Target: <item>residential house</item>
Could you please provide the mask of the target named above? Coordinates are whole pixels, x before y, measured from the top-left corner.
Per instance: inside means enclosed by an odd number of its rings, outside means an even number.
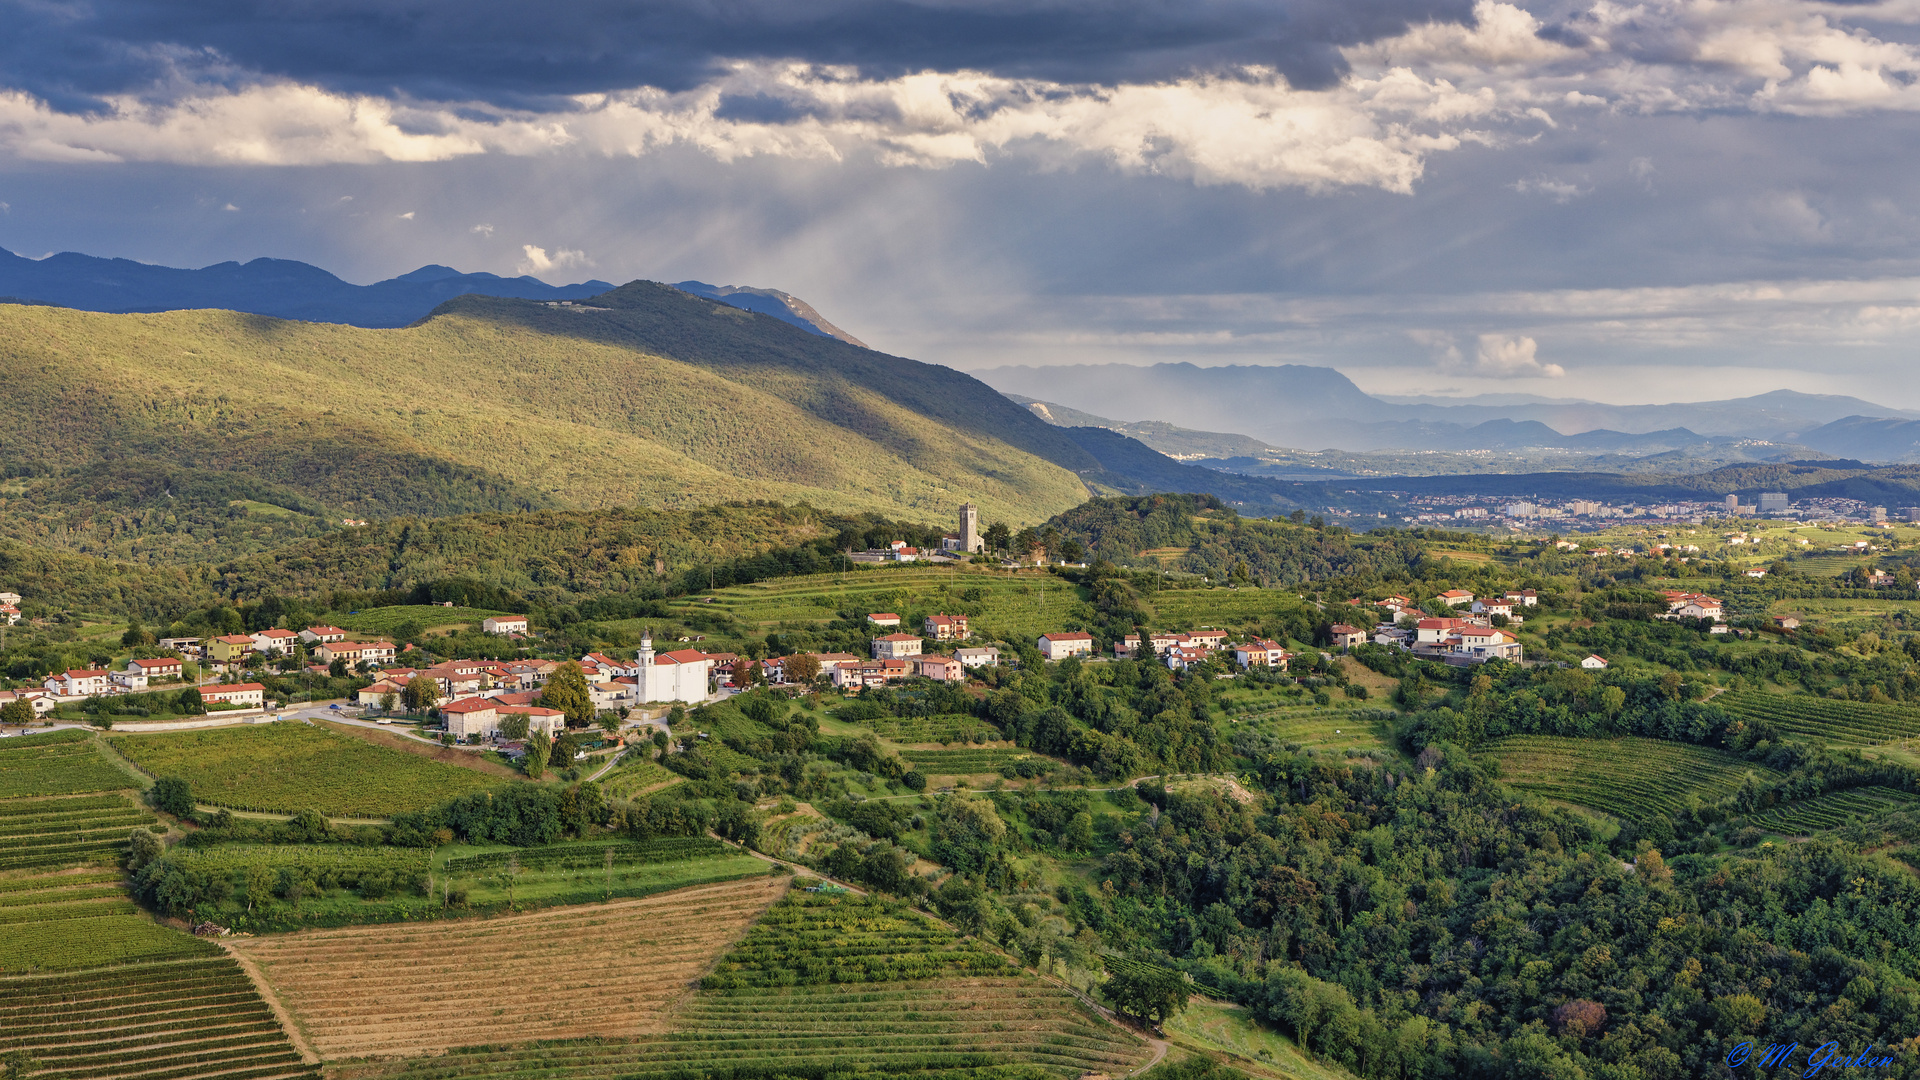
[[[1329,627],[1329,632],[1332,645],[1336,648],[1348,648],[1365,643],[1367,636],[1366,631],[1352,625],[1343,623],[1336,623]]]
[[[136,667],[108,672],[114,692],[125,693],[139,692],[148,689],[148,677]]]
[[[881,686],[901,681],[912,673],[912,661],[903,659],[882,659],[863,661],[856,664],[843,664],[834,669],[833,677],[835,685],[842,688],[855,688],[871,686]]]
[[[949,641],[962,640],[969,636],[968,625],[968,617],[964,615],[951,616],[939,614],[926,617],[924,621],[925,635],[937,641]]]
[[[1278,643],[1268,640],[1260,639],[1254,641],[1233,646],[1235,660],[1242,668],[1265,667],[1285,670],[1292,655]]]
[[[0,604],[0,623],[7,625],[17,625],[21,620],[21,613],[17,606],[9,604]]]
[[[110,692],[112,682],[109,671],[96,669],[82,670],[68,670],[58,675],[49,677],[44,683],[46,689],[56,694],[68,697],[101,695]]]
[[[1579,663],[1584,670],[1606,670],[1610,664],[1607,660],[1597,655],[1590,654]]]
[[[1467,620],[1455,618],[1425,618],[1418,621],[1415,628],[1415,644],[1420,645],[1441,645],[1463,627],[1470,625]]]
[[[1224,630],[1204,629],[1181,634],[1181,644],[1190,647],[1196,647],[1211,650],[1219,650],[1223,648],[1228,635]]]
[[[482,629],[484,633],[496,635],[525,634],[529,632],[530,626],[527,616],[522,615],[489,616],[482,620]]]
[[[529,734],[540,732],[552,737],[561,733],[564,728],[564,714],[560,710],[529,704],[512,704],[502,701],[497,710],[500,717],[504,718],[514,715],[526,715]]]
[[[265,687],[258,683],[241,683],[204,687],[200,689],[201,698],[208,706],[219,705],[246,708],[263,708]]]
[[[1182,644],[1185,640],[1184,636],[1173,632],[1149,633],[1147,640],[1155,656],[1163,656],[1170,649]],[[1139,651],[1142,639],[1139,633],[1127,635],[1115,643],[1113,651],[1116,659],[1126,659],[1134,657]]]
[[[346,637],[346,631],[340,628],[331,626],[312,626],[299,632],[299,638],[310,646],[328,643],[344,641]]]
[[[498,704],[489,698],[476,696],[450,702],[439,707],[442,721],[447,732],[459,738],[463,738],[495,734],[498,729]]]
[[[1498,629],[1483,627],[1470,626],[1461,629],[1457,635],[1449,641],[1450,651],[1466,657],[1473,662],[1482,662],[1493,659],[1522,660],[1522,648],[1517,639]]]
[[[877,659],[896,659],[919,655],[922,651],[924,642],[920,636],[902,634],[892,634],[873,639],[872,644],[873,657]]]
[[[1496,615],[1508,617],[1513,617],[1513,606],[1510,601],[1502,600],[1477,600],[1471,605],[1471,610],[1474,614],[1485,615],[1490,617]]]
[[[545,684],[553,672],[558,666],[558,662],[549,660],[510,661],[503,665],[510,679],[523,689],[533,689]]]
[[[1439,598],[1449,606],[1454,607],[1471,604],[1475,598],[1471,591],[1458,589],[1453,589],[1439,593]]]
[[[159,658],[130,660],[126,671],[131,672],[137,671],[151,681],[162,681],[170,679],[179,679],[183,677],[183,664],[181,660],[173,657],[161,657]]]
[[[0,604],[17,607],[21,605],[23,601],[21,594],[9,591],[0,591]]]
[[[1763,566],[1755,566],[1747,568],[1744,572],[1744,575],[1750,578],[1763,578],[1767,576],[1770,568]]]
[[[254,649],[264,654],[290,654],[299,638],[296,633],[283,629],[273,628],[250,635]]]
[[[0,692],[0,707],[17,700],[27,700],[34,710],[37,717],[49,712],[58,706],[54,696],[43,689],[22,689]]]
[[[254,639],[246,635],[224,635],[213,639],[208,644],[208,653],[211,660],[217,664],[229,665],[241,662],[254,650]]]
[[[735,653],[721,653],[705,654],[711,663],[710,674],[720,686],[728,686],[733,684],[733,677],[742,659]]]
[[[913,662],[916,674],[922,677],[944,682],[959,682],[965,680],[965,667],[957,658],[946,656],[924,655],[914,658]]]
[[[1214,651],[1199,646],[1177,645],[1166,652],[1162,658],[1167,667],[1176,671],[1182,671],[1205,663],[1214,655]]]
[[[401,698],[407,682],[411,679],[411,675],[383,678],[355,692],[356,702],[363,707],[377,708],[382,706],[385,696],[391,694],[397,703]]]
[[[953,657],[964,666],[970,668],[996,666],[999,662],[999,654],[996,647],[970,647],[957,649]]]
[[[1415,607],[1415,602],[1410,598],[1398,594],[1375,602],[1375,606],[1382,608],[1397,616],[1402,611]]]
[[[1047,660],[1062,660],[1069,657],[1091,655],[1094,645],[1094,640],[1091,634],[1080,632],[1055,632],[1040,637],[1037,642],[1037,648]]]
[[[901,617],[895,613],[881,612],[883,613],[872,613],[867,616],[867,623],[877,627],[887,627],[898,628],[901,623]]]
[[[1773,621],[1777,628],[1788,631],[1797,630],[1801,623],[1797,617],[1789,616],[1774,616]]]
[[[1537,606],[1538,598],[1536,590],[1530,589],[1523,590],[1510,590],[1505,594],[1505,598],[1509,603],[1527,607]]]

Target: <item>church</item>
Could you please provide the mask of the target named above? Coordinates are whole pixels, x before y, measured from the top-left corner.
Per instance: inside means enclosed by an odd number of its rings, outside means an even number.
[[[645,633],[636,659],[634,677],[637,687],[638,700],[643,703],[667,702],[700,703],[710,695],[709,684],[714,660],[702,652],[692,649],[672,651],[655,655],[650,631]]]

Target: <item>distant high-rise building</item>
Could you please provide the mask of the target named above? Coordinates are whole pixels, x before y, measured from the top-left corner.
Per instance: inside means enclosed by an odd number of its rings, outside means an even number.
[[[1539,516],[1539,508],[1534,504],[1523,502],[1508,504],[1504,509],[1505,516],[1516,518],[1522,518]]]
[[[984,541],[979,528],[978,509],[973,503],[965,503],[960,510],[960,549],[968,553],[977,553],[984,551]]]
[[[1599,513],[1603,506],[1599,502],[1586,500],[1575,500],[1568,505],[1568,513],[1577,516],[1590,516]]]
[[[1772,492],[1762,492],[1759,497],[1759,509],[1761,513],[1780,512],[1786,511],[1791,503],[1786,493]]]
[[[1726,512],[1730,514],[1738,514],[1740,505],[1737,493],[1725,497],[1724,504]]]
[[[1888,515],[1885,507],[1869,507],[1866,515],[1868,520],[1877,523],[1885,523],[1888,519]]]
[[[1906,507],[1902,508],[1902,515],[1907,522],[1920,522],[1920,506],[1914,507]]]

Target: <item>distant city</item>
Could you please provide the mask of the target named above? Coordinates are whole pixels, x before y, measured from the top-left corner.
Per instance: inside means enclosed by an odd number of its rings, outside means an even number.
[[[1700,524],[1709,520],[1733,517],[1758,517],[1851,524],[1884,524],[1890,521],[1920,522],[1920,506],[1890,508],[1852,499],[1838,498],[1790,499],[1786,493],[1760,493],[1758,503],[1741,503],[1737,494],[1710,501],[1683,501],[1649,504],[1630,502],[1615,505],[1593,500],[1571,500],[1553,503],[1469,495],[1415,495],[1389,492],[1412,503],[1412,511],[1404,516],[1407,521],[1420,524],[1490,524],[1503,521],[1514,526],[1534,526],[1548,521],[1567,531],[1600,531],[1623,519],[1649,524]]]

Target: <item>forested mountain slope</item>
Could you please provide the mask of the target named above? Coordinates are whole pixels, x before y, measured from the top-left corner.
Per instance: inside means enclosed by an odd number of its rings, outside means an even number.
[[[17,305],[0,306],[0,374],[10,389],[10,408],[0,415],[0,459],[17,479],[0,491],[0,515],[27,541],[159,531],[186,511],[175,487],[200,490],[199,509],[219,512],[247,500],[303,515],[369,518],[560,507],[677,506],[760,498],[945,521],[959,502],[973,500],[991,517],[1031,523],[1075,504],[1087,491],[1074,472],[1100,467],[1072,441],[964,373],[867,350],[650,282],[605,293],[588,309],[470,296],[451,301],[414,326],[384,330],[282,321],[215,310],[116,315]],[[76,489],[73,469],[93,469]],[[92,518],[109,501],[111,521]]]

